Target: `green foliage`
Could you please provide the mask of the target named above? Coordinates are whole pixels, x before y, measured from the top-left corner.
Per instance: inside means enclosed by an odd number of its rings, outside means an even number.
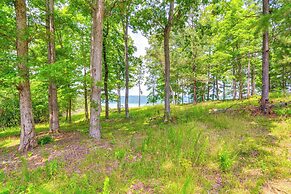
[[[109,194],[110,192],[110,181],[109,177],[106,177],[104,181],[103,188],[103,189],[102,193],[105,194]]]
[[[46,162],[45,167],[45,171],[46,175],[48,178],[49,179],[54,179],[56,174],[58,173],[61,165],[59,161],[55,160],[51,160],[53,161]]]
[[[126,154],[126,150],[120,149],[116,151],[115,150],[115,155],[116,159],[118,159],[120,161],[124,158]]]
[[[230,169],[233,165],[235,161],[235,157],[232,152],[231,152],[225,148],[224,148],[219,152],[218,156],[219,160],[219,165],[221,170],[225,172],[226,171]]]
[[[37,142],[39,145],[43,145],[53,142],[53,140],[52,136],[48,135],[44,135],[46,136],[43,136],[37,140]]]

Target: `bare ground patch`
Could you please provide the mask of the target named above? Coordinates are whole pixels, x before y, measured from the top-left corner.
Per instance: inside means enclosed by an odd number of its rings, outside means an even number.
[[[77,132],[65,132],[59,134],[53,135],[54,142],[47,144],[43,146],[39,146],[25,154],[18,154],[17,149],[18,145],[12,147],[0,149],[0,168],[6,172],[14,171],[22,166],[22,160],[25,159],[27,163],[29,169],[34,169],[41,166],[44,166],[46,162],[56,159],[63,162],[65,166],[67,171],[72,172],[78,172],[77,166],[85,157],[92,150],[99,148],[107,149],[110,148],[110,144],[102,140],[101,141],[97,141]],[[44,133],[37,135],[40,137],[44,135]]]

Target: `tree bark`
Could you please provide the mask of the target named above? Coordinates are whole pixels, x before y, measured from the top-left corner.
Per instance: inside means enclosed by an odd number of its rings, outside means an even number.
[[[252,96],[255,95],[256,82],[255,79],[255,67],[253,64],[251,67],[251,85],[252,89],[251,90],[251,94]]]
[[[215,79],[216,85],[216,99],[219,100],[219,90],[218,79],[216,75]]]
[[[21,79],[18,85],[20,107],[21,127],[20,144],[18,149],[20,152],[24,152],[31,148],[36,147],[35,132],[34,120],[33,118],[31,96],[30,90],[29,73],[29,68],[27,67],[28,51],[27,28],[27,24],[26,7],[25,0],[15,0],[16,21],[17,37],[16,45],[18,61],[18,69],[19,75]]]
[[[85,116],[86,120],[89,120],[89,116],[88,105],[88,95],[87,80],[87,74],[86,65],[84,65],[84,81],[83,85],[84,89],[84,102]]]
[[[223,100],[227,99],[226,98],[225,84],[225,81],[223,81]]]
[[[118,113],[121,113],[121,95],[120,90],[121,90],[119,85],[118,84],[117,90],[117,94],[118,98],[117,101],[117,105]]]
[[[92,82],[91,89],[91,93],[90,116],[90,126],[89,130],[90,136],[94,138],[99,140],[101,137],[101,131],[100,133],[101,127],[100,119],[101,107],[101,92],[102,70],[102,37],[103,39],[102,28],[103,19],[104,5],[103,0],[94,0],[93,2],[92,19],[93,17],[92,26],[91,49],[90,65],[91,67],[91,78]]]
[[[269,102],[269,36],[268,29],[266,29],[263,34],[263,39],[262,56],[262,87],[261,104],[261,108],[262,112],[266,114],[267,112],[267,105]],[[269,0],[263,0],[263,13],[264,15],[268,15],[269,13]]]
[[[129,23],[127,14],[126,12],[125,21],[123,24],[124,38],[124,39],[125,59],[124,57],[125,63],[125,114],[126,118],[129,118],[129,108],[128,104],[129,92],[129,69],[128,52],[128,31]]]
[[[72,115],[71,117],[72,113],[72,100],[70,96],[68,104],[68,119],[69,123],[72,123]]]
[[[197,104],[197,84],[196,77],[193,81],[193,104]]]
[[[212,95],[212,100],[216,99],[215,98],[215,87],[216,89],[215,84],[215,79],[213,75],[212,80],[213,78],[213,82]]]
[[[239,81],[238,79],[239,83],[239,99],[242,100],[243,98],[243,79],[242,70],[242,66],[240,61],[238,58],[238,73]]]
[[[106,24],[106,30],[104,34],[103,47],[103,54],[104,70],[104,85],[105,101],[105,118],[108,119],[109,119],[109,102],[108,85],[108,78],[109,72],[107,60],[107,52],[106,48],[107,44],[107,38],[109,30],[108,27],[108,21]]]
[[[55,44],[55,40],[54,19],[54,0],[47,0],[47,16],[46,25],[47,29],[48,45],[48,64],[52,65],[54,64],[56,60]],[[54,133],[59,132],[59,121],[58,110],[57,91],[57,87],[54,80],[50,79],[49,82],[49,87],[48,91],[49,99],[49,113],[50,117],[49,120],[50,132]]]
[[[171,1],[170,3],[170,7],[167,24],[165,27],[164,32],[164,48],[165,66],[165,95],[164,104],[165,108],[164,113],[164,121],[166,122],[170,121],[171,117],[170,108],[170,55],[169,42],[171,29],[173,21],[174,9],[174,1]]]
[[[208,63],[207,70],[207,101],[211,100],[210,99],[210,83],[209,85],[210,81],[210,66]]]
[[[250,92],[251,78],[251,61],[250,63],[251,57],[249,52],[248,54],[248,61],[247,76],[247,98],[251,97],[250,96]]]
[[[138,105],[140,108],[141,102],[141,83],[139,79],[138,83],[139,91]]]
[[[232,82],[233,94],[233,100],[235,100],[237,95],[237,92],[236,87],[237,87],[236,84],[237,86],[236,80],[236,76],[235,67],[233,64],[233,78]]]
[[[195,62],[192,67],[193,75],[194,73],[193,86],[193,104],[197,104],[197,88],[196,73],[196,67]]]
[[[202,92],[202,96],[201,94],[202,99],[201,99],[203,103],[205,100],[205,90],[206,84],[203,84],[202,89],[203,87]]]

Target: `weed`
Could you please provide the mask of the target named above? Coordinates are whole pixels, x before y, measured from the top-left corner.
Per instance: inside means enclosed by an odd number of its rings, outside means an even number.
[[[125,157],[126,153],[127,152],[123,149],[118,149],[120,150],[115,151],[115,155],[116,159],[118,159],[120,161]]]
[[[43,145],[47,144],[51,142],[53,142],[53,138],[51,136],[47,135],[45,136],[44,136],[38,139],[37,141],[39,145]]]
[[[235,156],[233,156],[233,154],[225,148],[224,148],[220,151],[219,156],[219,165],[221,170],[225,172],[226,171],[230,169],[233,165],[235,161]]]
[[[106,177],[103,184],[103,192],[101,193],[105,194],[109,194],[110,192],[110,181],[109,177]]]
[[[60,163],[56,160],[51,160],[53,161],[46,162],[45,166],[45,170],[46,174],[49,179],[54,178],[54,175],[56,175],[60,168]]]

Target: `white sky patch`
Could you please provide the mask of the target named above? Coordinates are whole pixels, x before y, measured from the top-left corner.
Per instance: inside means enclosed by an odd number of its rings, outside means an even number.
[[[138,31],[137,33],[133,33],[131,29],[129,29],[129,35],[134,41],[134,45],[137,49],[137,50],[134,54],[134,56],[138,57],[141,56],[145,56],[146,52],[146,48],[149,47],[148,39],[144,36]],[[139,93],[138,86],[135,86],[129,90],[129,95],[138,95]],[[143,84],[141,86],[142,94],[143,96],[147,96],[149,93],[149,91],[147,91],[147,87]],[[124,90],[123,90],[121,95],[124,96]]]

